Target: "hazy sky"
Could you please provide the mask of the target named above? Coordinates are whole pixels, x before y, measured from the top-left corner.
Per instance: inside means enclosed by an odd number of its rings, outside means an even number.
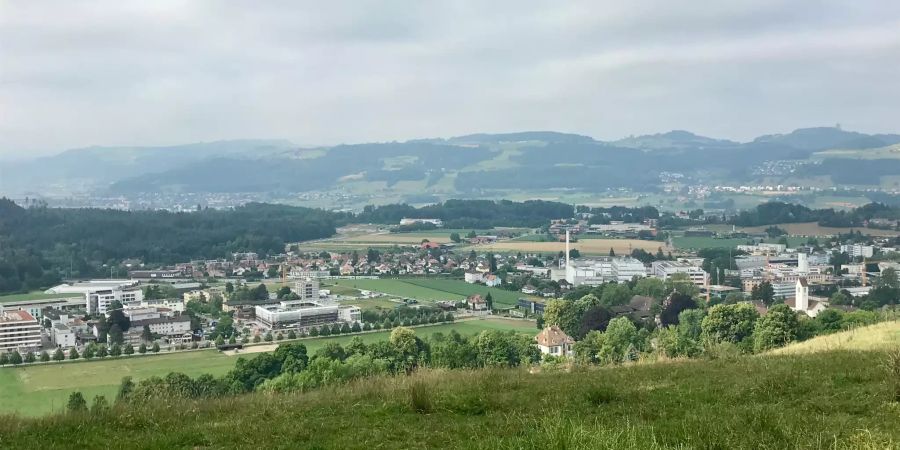
[[[92,145],[155,145],[238,138],[286,138],[301,144],[329,144],[527,130],[554,130],[581,133],[604,139],[684,128],[710,136],[746,140],[758,134],[789,131],[797,127],[842,124],[844,128],[868,132],[900,132],[900,1],[825,0],[633,1],[348,1],[74,1],[0,0],[0,156],[8,158]]]

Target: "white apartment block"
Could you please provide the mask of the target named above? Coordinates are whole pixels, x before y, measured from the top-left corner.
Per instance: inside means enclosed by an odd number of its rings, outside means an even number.
[[[41,326],[33,316],[27,312],[22,310],[12,311],[5,311],[0,306],[0,351],[27,350],[35,349],[41,347]]]
[[[159,335],[168,336],[183,335],[191,332],[191,321],[190,316],[165,317],[153,318],[143,320],[133,321],[129,330],[130,334],[133,329],[136,333],[141,331],[145,325],[148,326],[151,332]]]
[[[687,275],[691,282],[698,286],[703,286],[707,284],[708,275],[700,266],[684,261],[655,261],[651,263],[651,274],[665,281],[670,277],[678,273],[683,273]]]
[[[874,248],[873,246],[857,244],[850,245],[840,245],[840,252],[847,253],[850,257],[855,258],[863,257],[864,258],[871,258],[874,254]]]
[[[319,298],[319,282],[317,279],[307,278],[295,282],[294,292],[298,295],[301,300],[315,300]]]

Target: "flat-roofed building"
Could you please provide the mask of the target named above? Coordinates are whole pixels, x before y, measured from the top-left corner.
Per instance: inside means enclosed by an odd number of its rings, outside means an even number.
[[[29,313],[23,310],[8,311],[0,307],[0,351],[6,351],[21,350],[26,351],[36,349],[41,346],[41,327],[37,320]]]
[[[34,300],[27,300],[3,303],[3,307],[7,310],[21,310],[26,311],[33,317],[38,320],[42,320],[44,314],[44,310],[49,308],[63,311],[82,310],[85,308],[85,301],[83,296],[77,295],[67,297],[53,298]]]
[[[50,334],[51,342],[58,348],[68,348],[75,347],[76,343],[76,332],[66,325],[61,323],[55,323],[50,329]]]
[[[295,282],[294,292],[298,295],[301,300],[315,300],[319,298],[319,280],[312,278],[306,278]]]
[[[663,280],[665,280],[674,275],[680,273],[686,274],[690,281],[699,286],[703,286],[706,284],[708,275],[700,266],[686,261],[655,261],[651,263],[651,270],[653,275]]]
[[[339,322],[339,308],[337,304],[326,304],[313,300],[290,300],[271,305],[259,305],[255,307],[255,316],[260,323],[270,328],[283,328],[289,326],[306,327]]]

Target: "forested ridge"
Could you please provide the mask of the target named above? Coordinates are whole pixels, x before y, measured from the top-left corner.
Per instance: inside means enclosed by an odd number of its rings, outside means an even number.
[[[261,255],[282,253],[286,243],[324,238],[334,235],[337,227],[352,222],[397,224],[402,217],[431,217],[444,219],[448,226],[480,227],[509,226],[538,226],[553,218],[572,217],[574,208],[564,203],[536,201],[525,202],[470,200],[449,200],[443,203],[417,208],[407,205],[368,207],[359,215],[293,206],[253,203],[227,210],[201,209],[193,212],[145,211],[127,211],[95,208],[73,209],[38,207],[23,208],[8,199],[0,198],[0,294],[45,288],[64,278],[80,278],[109,276],[111,267],[130,257],[152,266],[170,264],[192,260],[230,257],[232,252],[255,252]]]
[[[122,259],[135,258],[150,264],[169,264],[199,258],[216,258],[230,256],[231,252],[250,251],[265,254],[282,252],[285,243],[327,237],[334,234],[337,224],[345,215],[307,208],[253,203],[229,210],[206,209],[188,213],[174,213],[166,211],[126,211],[106,209],[69,209],[38,207],[24,209],[7,199],[0,199],[0,292],[12,292],[46,287],[64,277],[91,277],[110,273],[104,264],[118,264]]]

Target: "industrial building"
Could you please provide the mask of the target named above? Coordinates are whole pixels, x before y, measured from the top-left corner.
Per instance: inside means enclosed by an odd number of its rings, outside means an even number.
[[[698,286],[704,286],[707,284],[708,274],[698,265],[685,261],[655,261],[651,263],[651,274],[665,281],[670,277],[678,273],[682,273],[687,275],[691,282]]]
[[[267,305],[259,305],[255,307],[255,315],[257,320],[264,325],[271,328],[283,328],[288,326],[305,327],[333,323],[339,321],[339,306],[335,304],[326,304],[316,300],[309,299],[305,300],[298,300],[282,301],[277,304]]]
[[[90,314],[106,314],[111,303],[117,301],[124,306],[133,305],[139,305],[143,299],[143,293],[139,286],[139,280],[91,280],[90,281],[59,285],[44,292],[48,294],[79,294],[84,296],[85,310]]]
[[[586,285],[597,285],[612,281],[619,282],[626,282],[635,277],[647,277],[647,271],[643,263],[633,257],[599,257],[570,259],[570,235],[567,229],[565,236],[565,280],[573,286]]]

